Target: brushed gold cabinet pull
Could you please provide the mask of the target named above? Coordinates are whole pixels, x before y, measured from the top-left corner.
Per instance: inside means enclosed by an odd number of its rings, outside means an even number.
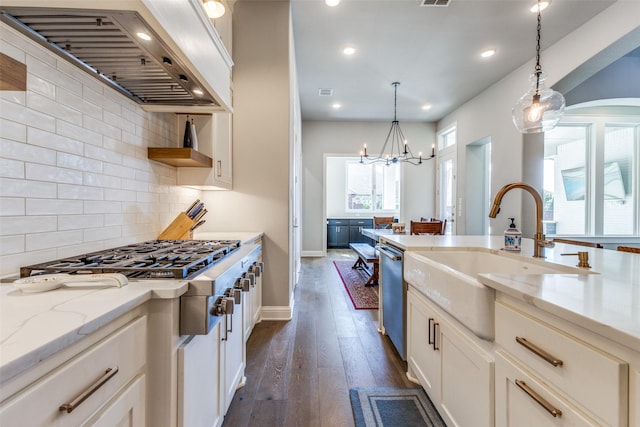
[[[222,164],[221,160],[218,160],[217,163],[217,177],[221,177],[222,175]]]
[[[524,381],[520,380],[515,380],[515,384],[528,395],[547,411],[554,417],[561,417],[562,411],[556,408],[528,386]]]
[[[437,327],[439,331],[439,324],[438,322],[434,322],[433,327],[434,334],[433,341],[433,349],[436,351],[440,350],[439,349],[439,347],[437,347],[437,336],[438,334],[436,329]]]
[[[563,366],[563,361],[554,357],[550,354],[544,350],[532,343],[528,342],[526,338],[516,336],[516,341],[523,346],[555,367]]]
[[[64,404],[59,407],[59,411],[63,412],[70,413],[74,410],[89,397],[100,388],[116,374],[119,370],[118,366],[114,366],[116,367],[106,369],[105,373],[91,385],[83,392],[79,395],[72,401]]]

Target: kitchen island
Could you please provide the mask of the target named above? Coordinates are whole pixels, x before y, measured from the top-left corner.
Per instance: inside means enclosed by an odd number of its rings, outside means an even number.
[[[534,241],[524,238],[521,254],[502,252],[502,236],[416,236],[391,234],[379,236],[380,243],[391,245],[403,251],[413,271],[404,270],[408,288],[407,306],[408,376],[425,388],[447,422],[459,424],[518,426],[525,420],[533,425],[547,425],[554,419],[562,425],[640,425],[640,267],[640,257],[634,254],[557,243],[554,248],[546,248],[546,260],[532,259]],[[481,253],[508,261],[521,259],[527,265],[561,271],[553,274],[498,274],[483,271],[477,275],[477,286],[486,286],[491,300],[486,320],[492,325],[491,336],[479,337],[462,321],[467,313],[456,312],[454,301],[434,290],[425,290],[416,279],[422,277],[426,284],[436,271],[416,271],[414,260],[437,251],[450,251],[450,255]],[[587,251],[591,268],[577,268],[577,256],[566,256]],[[472,403],[461,405],[460,401]]]

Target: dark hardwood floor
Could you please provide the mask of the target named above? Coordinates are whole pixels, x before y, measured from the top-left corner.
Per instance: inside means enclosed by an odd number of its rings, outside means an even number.
[[[246,385],[237,391],[224,421],[223,427],[253,426],[346,427],[354,425],[348,390],[353,387],[416,386],[406,378],[406,363],[401,360],[389,339],[378,332],[378,310],[355,310],[332,263],[338,259],[355,259],[352,250],[330,250],[326,258],[303,258],[301,278],[295,290],[295,302],[293,319],[286,322],[264,321],[256,325],[247,343]]]

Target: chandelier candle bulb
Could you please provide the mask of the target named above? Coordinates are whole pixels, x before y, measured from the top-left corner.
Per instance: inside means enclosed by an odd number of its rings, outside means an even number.
[[[431,149],[432,147],[431,157],[434,157],[435,155],[435,144],[432,144],[432,145]]]

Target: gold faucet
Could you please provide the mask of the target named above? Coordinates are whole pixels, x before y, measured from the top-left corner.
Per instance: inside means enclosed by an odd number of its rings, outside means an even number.
[[[506,193],[515,188],[520,188],[525,190],[533,196],[536,206],[536,232],[534,236],[534,257],[544,258],[544,247],[554,247],[554,242],[546,240],[545,236],[543,233],[543,224],[542,220],[543,214],[543,203],[540,194],[531,186],[522,182],[515,182],[506,185],[499,190],[493,202],[489,215],[490,218],[495,218],[499,212],[502,199]]]

